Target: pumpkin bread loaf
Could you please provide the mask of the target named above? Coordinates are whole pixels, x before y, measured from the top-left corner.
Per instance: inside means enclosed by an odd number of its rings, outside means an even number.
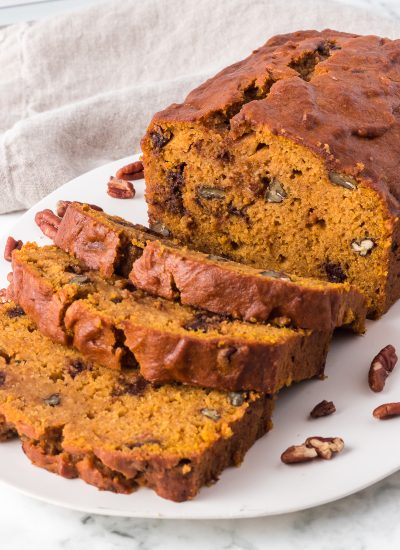
[[[274,37],[244,60],[228,67],[191,92],[182,104],[173,104],[155,115],[142,142],[149,220],[151,224],[161,224],[172,236],[197,249],[253,265],[260,269],[280,271],[337,282],[349,282],[367,296],[369,317],[378,318],[400,295],[400,187],[398,173],[398,159],[400,155],[400,41],[324,30],[298,32]]]
[[[92,209],[86,205],[72,203],[66,211],[55,240],[57,245],[74,255],[92,269],[98,269],[105,275],[131,271],[130,278],[135,286],[156,295],[208,310],[218,314],[229,315],[249,321],[271,321],[275,318],[286,319],[293,326],[301,328],[330,331],[339,326],[349,327],[356,332],[363,332],[366,312],[365,298],[347,283],[333,283],[303,278],[269,270],[258,271],[252,267],[229,261],[222,257],[199,253],[162,238],[158,239],[146,229],[139,226],[130,226],[129,222]]]
[[[226,393],[171,384],[156,387],[142,379],[134,369],[119,371],[104,368],[89,362],[80,354],[44,337],[16,303],[0,304],[0,441],[18,434],[26,454],[34,464],[68,478],[78,477],[100,489],[129,494],[140,486],[146,486],[156,491],[159,496],[179,502],[193,498],[202,486],[214,482],[225,467],[239,464],[254,441],[270,429],[273,400],[266,395],[254,393]]]
[[[71,343],[89,358],[105,366],[118,369],[138,364],[142,375],[151,382],[166,382],[175,381],[227,390],[256,390],[273,394],[285,385],[322,374],[331,333],[288,328],[265,324],[248,323],[213,314],[164,299],[146,295],[143,291],[124,288],[128,281],[120,279],[109,280],[101,279],[97,272],[84,272],[78,261],[54,246],[39,247],[30,243],[13,252],[13,296],[23,310],[37,322],[43,333],[61,343]],[[80,269],[70,269],[78,264]]]

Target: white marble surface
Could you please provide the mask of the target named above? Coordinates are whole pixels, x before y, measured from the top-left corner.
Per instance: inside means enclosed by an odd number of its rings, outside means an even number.
[[[274,550],[289,550],[295,548],[305,548],[309,550],[384,550],[400,548],[400,471],[368,489],[340,501],[310,510],[276,517],[250,520],[220,521],[189,521],[143,520],[97,516],[93,516],[59,508],[36,501],[19,494],[12,489],[0,484],[0,548],[6,550],[25,550],[25,548],[47,550],[85,550],[93,548],[97,550],[113,549],[130,550],[185,550],[189,547],[193,550],[253,550],[267,548]],[[384,16],[400,19],[400,0],[341,0],[345,3],[365,7]],[[6,232],[20,214],[0,215],[0,235]],[[28,7],[25,15],[20,11],[7,11],[8,22],[32,17]],[[63,2],[45,2],[48,6]],[[70,0],[69,4],[80,4]],[[20,6],[14,10],[23,10]]]

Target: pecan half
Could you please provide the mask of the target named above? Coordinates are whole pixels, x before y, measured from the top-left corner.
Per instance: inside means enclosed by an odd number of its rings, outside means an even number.
[[[282,453],[280,460],[286,464],[290,464],[302,462],[307,462],[319,457],[326,460],[330,460],[334,454],[336,454],[342,451],[344,447],[344,442],[341,438],[335,437],[324,438],[319,436],[313,436],[306,439],[304,443],[300,445],[295,445],[291,446]]]
[[[74,202],[81,205],[86,204],[84,203],[79,201],[75,201],[59,200],[57,203],[56,207],[56,211],[57,215],[61,218],[64,216],[67,209],[69,205],[73,202]],[[94,210],[103,212],[102,208],[96,205],[87,203],[89,204],[87,205]]]
[[[119,199],[129,199],[134,198],[135,194],[135,190],[132,183],[128,181],[122,179],[118,179],[112,176],[111,176],[108,184],[108,188],[107,192],[109,196]]]
[[[144,178],[144,169],[142,161],[135,161],[137,162],[130,163],[122,167],[116,172],[115,176],[117,179],[130,180],[136,180]]]
[[[36,223],[43,233],[46,236],[52,240],[54,240],[58,230],[61,220],[51,209],[46,209],[38,212],[35,216],[35,221]]]
[[[331,459],[334,454],[339,453],[343,450],[344,446],[344,442],[341,438],[337,437],[331,438],[325,438],[317,436],[307,438],[304,445],[315,449],[319,457],[327,460]]]
[[[282,453],[281,457],[281,461],[286,464],[290,464],[302,462],[306,462],[310,461],[314,459],[318,456],[317,451],[313,448],[308,447],[304,444],[300,445],[295,445],[291,446]]]
[[[23,242],[21,240],[17,240],[15,239],[11,236],[10,235],[7,239],[4,251],[4,259],[7,261],[11,261],[12,257],[12,254],[13,250],[17,249],[19,250],[23,246]]]
[[[375,356],[371,363],[368,375],[368,381],[370,389],[375,392],[379,392],[383,390],[387,378],[394,368],[397,362],[397,357],[395,348],[391,345],[387,345]]]
[[[336,412],[336,408],[333,402],[331,401],[323,400],[314,407],[310,413],[310,417],[315,418],[317,418],[327,416],[332,414]]]
[[[373,416],[378,419],[387,419],[396,416],[400,416],[400,402],[394,402],[390,403],[383,404],[375,408],[373,412]]]

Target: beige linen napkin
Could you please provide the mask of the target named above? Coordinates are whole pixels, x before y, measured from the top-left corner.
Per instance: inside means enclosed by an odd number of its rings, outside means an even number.
[[[400,22],[384,20],[354,8],[321,0],[113,0],[84,10],[36,22],[17,25],[0,30],[0,213],[29,207],[57,187],[80,174],[102,164],[139,151],[139,142],[153,113],[169,103],[181,101],[191,88],[223,67],[246,56],[273,34],[308,28],[331,28],[360,33],[376,33],[391,37],[400,36]]]

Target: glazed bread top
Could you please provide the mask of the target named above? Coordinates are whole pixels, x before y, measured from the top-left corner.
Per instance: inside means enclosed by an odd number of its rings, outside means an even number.
[[[171,140],[173,136],[168,130],[168,123],[200,123],[218,131],[228,144],[260,126],[266,127],[275,134],[287,137],[307,147],[324,160],[328,170],[355,178],[349,183],[369,185],[379,193],[393,213],[400,210],[400,185],[398,181],[398,160],[400,153],[400,41],[374,36],[361,36],[329,30],[320,32],[311,30],[275,36],[245,59],[226,68],[191,92],[182,104],[173,104],[154,116],[147,135],[155,149],[159,142]],[[159,133],[159,124],[163,124],[163,133]]]

